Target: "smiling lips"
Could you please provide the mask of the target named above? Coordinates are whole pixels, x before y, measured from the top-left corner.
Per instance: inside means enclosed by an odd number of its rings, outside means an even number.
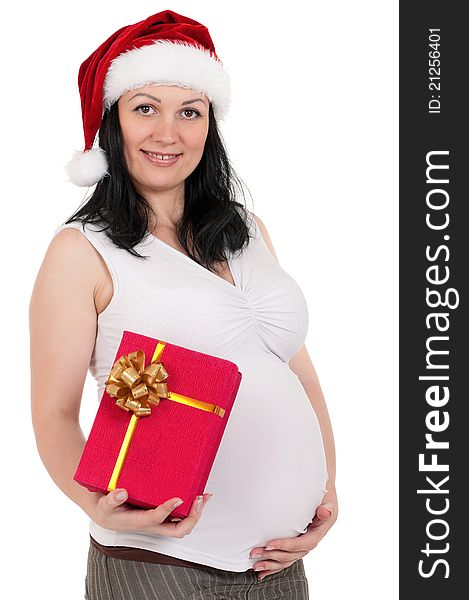
[[[159,166],[170,166],[175,164],[178,160],[181,154],[160,154],[143,150],[142,152],[147,159],[153,164]]]

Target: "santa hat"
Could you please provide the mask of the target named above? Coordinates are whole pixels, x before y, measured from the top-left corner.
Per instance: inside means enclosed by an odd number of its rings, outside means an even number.
[[[95,143],[104,112],[128,90],[151,84],[174,85],[192,89],[206,95],[212,104],[215,118],[220,122],[226,116],[230,103],[230,84],[229,77],[217,55],[208,29],[200,23],[169,10],[165,10],[135,24],[123,27],[113,34],[84,61],[79,70],[78,81],[81,103],[85,143],[84,151],[76,151],[66,168],[70,181],[79,186],[92,186],[103,178],[108,172],[106,152]]]

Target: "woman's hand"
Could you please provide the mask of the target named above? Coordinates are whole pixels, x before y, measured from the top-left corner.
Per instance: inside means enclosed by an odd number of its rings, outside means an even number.
[[[203,495],[203,500],[197,509],[197,496],[194,500],[188,516],[182,519],[172,522],[169,514],[174,510],[177,498],[173,498],[152,509],[139,509],[126,504],[127,494],[124,490],[118,489],[106,494],[98,494],[96,503],[89,517],[99,525],[105,528],[117,531],[141,531],[147,533],[164,535],[170,537],[183,538],[192,531],[202,515],[202,510],[212,495],[207,493]],[[118,492],[125,492],[122,498],[118,497]]]
[[[261,556],[257,557],[260,562],[255,563],[252,568],[255,570],[260,567],[263,568],[258,576],[259,581],[268,575],[279,572],[288,567],[298,560],[304,557],[310,550],[314,549],[336,521],[338,514],[338,506],[335,492],[330,492],[325,496],[321,505],[317,508],[315,516],[312,521],[308,526],[306,532],[294,538],[285,538],[275,539],[268,542],[265,547],[257,547],[252,549],[250,557],[257,553]]]

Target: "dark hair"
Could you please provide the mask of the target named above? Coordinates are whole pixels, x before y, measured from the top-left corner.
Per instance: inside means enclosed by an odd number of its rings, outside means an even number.
[[[188,256],[211,271],[213,263],[226,259],[225,248],[232,252],[242,249],[250,241],[248,215],[245,206],[236,200],[236,189],[239,188],[244,199],[242,183],[230,163],[210,103],[209,108],[209,126],[203,154],[198,165],[184,182],[184,210],[176,230],[178,239]],[[150,216],[156,217],[150,205],[142,195],[138,193],[130,178],[125,159],[123,141],[118,114],[118,106],[116,101],[103,116],[99,133],[99,145],[106,152],[108,159],[108,174],[97,185],[85,202],[65,223],[76,221],[101,225],[107,236],[115,245],[142,259],[149,258],[138,253],[133,247],[142,241],[147,233]],[[192,240],[194,255],[190,249],[188,240]]]

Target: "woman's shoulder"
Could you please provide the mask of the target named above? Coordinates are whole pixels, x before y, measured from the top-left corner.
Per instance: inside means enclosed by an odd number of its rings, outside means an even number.
[[[93,293],[95,304],[98,314],[106,307],[112,297],[114,289],[113,273],[115,278],[114,268],[101,241],[96,237],[99,233],[99,228],[92,224],[86,224],[75,222],[63,224],[56,229],[48,251],[51,256],[51,260],[58,264],[58,272],[70,269],[74,271],[79,270],[81,275],[85,277]]]
[[[79,220],[61,224],[54,230],[52,242],[59,240],[57,243],[66,247],[75,252],[79,252],[93,256],[97,254],[109,254],[109,250],[112,244],[108,238],[103,227],[95,223],[86,223]]]
[[[102,258],[88,238],[89,227],[79,222],[73,222],[60,225],[55,230],[46,252],[45,262],[53,265],[57,273],[61,273],[68,269],[75,271],[79,270],[91,280],[93,287],[99,282],[103,275]]]
[[[267,229],[264,223],[259,216],[249,211],[253,221],[255,222],[260,235],[264,241],[268,249],[276,260],[278,263],[278,258],[276,254],[270,237]]]
[[[86,239],[87,235],[85,227],[81,221],[75,221],[68,223],[63,223],[56,227],[52,234],[49,248],[53,249],[57,248],[75,251],[80,248],[84,248],[88,245]]]
[[[48,250],[64,253],[65,257],[71,258],[77,256],[77,254],[90,254],[88,252],[90,245],[87,239],[86,233],[86,227],[80,222],[73,222],[71,223],[65,223],[58,226],[53,233]]]
[[[81,220],[74,220],[76,221],[67,222],[63,223],[56,228],[53,234],[53,238],[54,237],[63,231],[80,231],[83,237],[88,237],[91,235],[96,235],[99,233],[100,229],[96,224],[92,223],[86,223]],[[72,233],[68,237],[79,237]]]

